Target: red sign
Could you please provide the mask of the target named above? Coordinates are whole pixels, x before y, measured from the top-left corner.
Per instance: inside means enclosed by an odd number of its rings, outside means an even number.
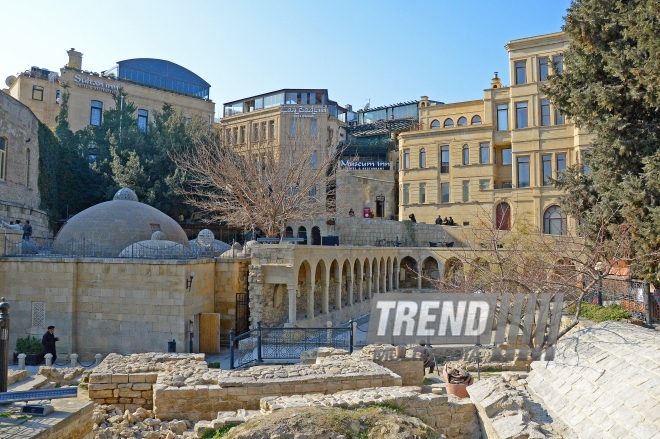
[[[369,207],[364,207],[363,210],[363,217],[366,218],[370,218],[371,216],[371,208]]]

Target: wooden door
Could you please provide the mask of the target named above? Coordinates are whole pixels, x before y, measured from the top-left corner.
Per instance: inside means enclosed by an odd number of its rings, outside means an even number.
[[[220,321],[220,315],[216,313],[201,313],[199,321],[199,352],[208,354],[211,353],[219,353]]]
[[[496,225],[498,230],[510,230],[510,216],[511,212],[510,207],[508,203],[503,202],[498,205],[496,209]]]

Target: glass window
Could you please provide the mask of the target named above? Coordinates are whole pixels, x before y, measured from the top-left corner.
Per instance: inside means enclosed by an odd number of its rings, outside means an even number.
[[[551,186],[550,178],[552,178],[552,155],[542,155],[543,181],[543,186]]]
[[[405,204],[409,204],[410,196],[410,184],[404,184],[403,189],[403,203]]]
[[[465,117],[461,117],[458,119],[457,126],[466,126],[468,125],[467,120]]]
[[[32,93],[32,99],[34,100],[43,101],[43,87],[37,86],[33,86]]]
[[[254,123],[252,126],[252,131],[253,141],[258,142],[259,140],[259,125],[258,123]]]
[[[501,104],[497,106],[497,122],[499,131],[504,131],[509,129],[508,124],[508,104]]]
[[[583,172],[584,174],[588,174],[590,171],[590,166],[587,161],[587,151],[583,152],[581,158],[582,158],[583,168]]]
[[[419,187],[419,203],[426,203],[426,183],[421,183]]]
[[[444,121],[444,127],[446,128],[455,126],[453,124],[453,120],[450,118],[449,118]]]
[[[269,139],[273,140],[275,137],[275,121],[271,121],[273,120],[269,121]]]
[[[548,69],[548,59],[546,58],[543,58],[539,59],[539,69],[540,81],[547,81]]]
[[[6,168],[7,162],[6,158],[7,152],[7,139],[3,137],[0,137],[0,180],[6,181]]]
[[[60,90],[56,90],[56,104],[59,104],[60,98]]]
[[[101,126],[103,106],[103,102],[94,100],[91,103],[91,108],[90,125],[95,126]]]
[[[261,134],[260,134],[262,141],[265,141],[267,138],[267,126],[266,122],[262,122],[261,125]]]
[[[292,118],[290,121],[290,135],[291,137],[295,137],[295,120]]]
[[[424,148],[422,148],[420,152],[420,159],[419,157],[420,163],[420,168],[425,168],[426,166],[426,153]]]
[[[314,151],[311,156],[310,162],[311,168],[315,169],[316,167],[316,158],[317,154],[316,151]]]
[[[449,173],[449,147],[450,146],[446,145],[445,146],[441,146],[441,173]]]
[[[482,120],[480,116],[476,115],[472,118],[471,124],[474,125],[480,125],[482,122]]]
[[[505,189],[511,189],[513,186],[511,182],[502,182],[502,188]]]
[[[269,108],[280,105],[284,104],[285,98],[284,100],[285,96],[283,92],[278,94],[271,95],[263,97],[264,103],[264,108]]]
[[[557,178],[561,178],[560,173],[566,169],[566,154],[558,154],[557,157]]]
[[[410,167],[410,151],[411,150],[407,149],[403,151],[404,157],[403,156],[404,163],[404,169],[409,169]]]
[[[490,189],[490,180],[488,179],[483,179],[485,180],[480,180],[480,189],[482,190],[486,190]]]
[[[565,118],[563,114],[562,115],[561,110],[562,109],[558,108],[556,110],[556,123],[557,125],[564,124],[565,122]]]
[[[234,144],[238,144],[238,129],[236,126],[233,130],[233,142]]]
[[[516,84],[518,85],[527,83],[526,82],[526,63],[525,61],[515,62],[515,76]]]
[[[396,172],[399,172],[400,168],[400,161],[397,157],[396,164]]]
[[[561,73],[563,69],[563,56],[556,56],[553,58],[553,62],[557,71],[557,73]]]
[[[264,99],[262,98],[258,98],[256,99],[255,100],[255,110],[259,110],[264,108]]]
[[[440,128],[440,124],[438,120],[433,120],[430,127],[432,129],[438,129]]]
[[[308,103],[308,93],[299,93],[298,96],[298,104],[303,105],[307,105]]]
[[[544,233],[552,235],[566,235],[567,227],[567,218],[559,206],[551,206],[545,211],[544,216]]]
[[[549,100],[541,100],[541,126],[549,126],[550,124],[550,105]]]
[[[449,203],[450,193],[449,183],[442,183],[441,186],[441,202],[444,203]]]
[[[490,162],[490,148],[489,143],[481,143],[480,146],[480,163],[484,164]]]
[[[521,188],[530,187],[530,157],[517,157],[518,169],[518,187]]]
[[[232,143],[231,134],[231,129],[226,129],[226,133],[225,131],[226,137],[226,142],[227,144],[231,144]]]
[[[288,105],[294,105],[298,103],[297,100],[297,93],[286,93],[285,103]]]
[[[467,202],[470,200],[469,189],[469,181],[463,181],[462,187],[463,191],[463,202]]]
[[[246,142],[246,128],[245,126],[241,126],[240,129],[240,143],[242,144]]]
[[[310,201],[315,201],[316,199],[317,190],[315,186],[313,186],[309,193]]]
[[[505,148],[501,150],[501,156],[502,160],[501,161],[501,165],[511,165],[512,163],[512,152],[511,148]]]
[[[527,116],[527,102],[520,102],[516,104],[516,128],[524,128],[528,127]]]
[[[312,137],[316,137],[317,121],[317,119],[311,119],[311,135]]]
[[[148,111],[146,110],[138,110],[138,127],[144,132],[148,131],[147,130],[148,122]]]
[[[463,165],[468,165],[469,163],[469,148],[467,144],[462,147],[462,161]]]

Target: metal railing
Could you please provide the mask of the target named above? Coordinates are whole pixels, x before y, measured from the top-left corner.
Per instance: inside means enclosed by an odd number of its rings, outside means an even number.
[[[293,360],[299,359],[302,353],[318,347],[326,347],[345,350],[351,353],[353,352],[353,326],[351,321],[348,327],[302,328],[291,327],[263,328],[259,320],[256,328],[238,336],[234,337],[234,331],[230,329],[230,369],[245,367],[249,365],[262,363],[266,361]]]

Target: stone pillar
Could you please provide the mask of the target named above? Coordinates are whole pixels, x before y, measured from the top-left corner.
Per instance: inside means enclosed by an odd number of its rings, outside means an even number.
[[[49,353],[48,353],[44,355],[45,362],[45,366],[52,366],[52,361],[53,355]]]
[[[357,280],[357,294],[358,294],[357,298],[358,300],[356,301],[360,302],[362,301],[363,289],[363,278],[361,274],[357,277],[356,282]]]
[[[102,353],[101,355],[100,353],[95,355],[95,360],[94,367],[99,366],[102,360]]]
[[[348,306],[353,306],[354,300],[354,282],[353,275],[351,275],[348,279],[349,282],[347,282],[348,290]]]
[[[335,288],[336,296],[336,309],[339,310],[342,308],[341,299],[343,291],[342,278],[340,273],[340,275],[339,280],[335,282],[336,286]]]
[[[71,367],[77,367],[77,363],[78,355],[74,353],[73,353],[70,355]]]
[[[18,366],[19,370],[25,370],[25,364],[26,354],[22,353],[21,352],[18,356]]]
[[[297,321],[297,289],[291,286],[287,286],[288,297],[289,315],[289,323],[295,324]]]
[[[327,279],[324,286],[323,284],[322,310],[323,315],[324,314],[328,314],[329,312],[329,284],[331,283]]]
[[[307,318],[309,319],[314,317],[314,303],[315,283],[313,279],[310,285],[309,284],[308,293],[308,304],[307,302],[308,311]]]
[[[418,276],[417,283],[418,283],[417,288],[420,289],[422,288],[422,266],[421,261],[417,261],[418,265],[417,276]]]
[[[393,283],[394,276],[393,273],[394,268],[393,264],[393,260],[389,265],[388,267],[389,271],[388,277],[389,289],[387,292],[389,292],[395,289],[395,287]]]

